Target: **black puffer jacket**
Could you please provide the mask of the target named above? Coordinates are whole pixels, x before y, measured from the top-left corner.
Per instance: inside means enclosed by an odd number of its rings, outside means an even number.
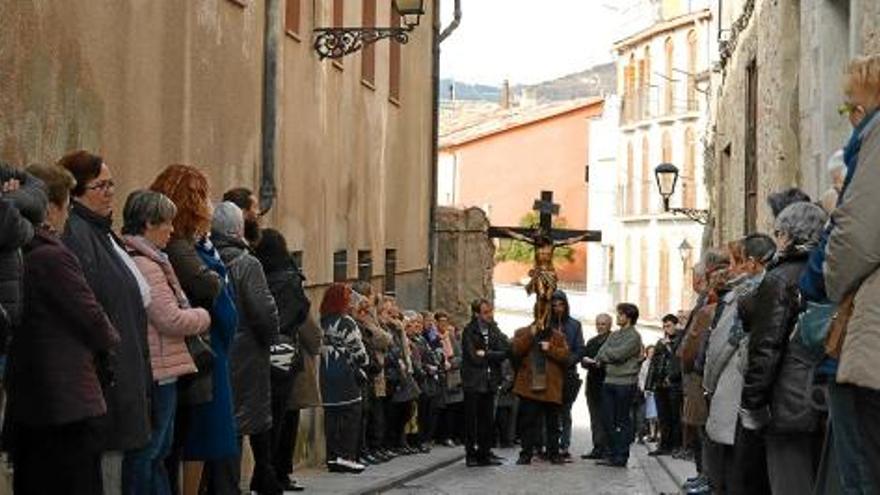
[[[771,266],[746,307],[739,308],[745,330],[750,333],[748,365],[745,372],[741,406],[743,411],[745,425],[749,417],[756,420],[758,426],[770,424],[770,408],[783,360],[788,351],[789,339],[796,322],[799,311],[799,279],[806,265],[807,253],[784,253]],[[786,417],[776,417],[772,421],[788,421]],[[780,411],[790,410],[790,407],[782,407]]]
[[[42,182],[34,177],[4,165],[0,165],[0,185],[13,178],[21,182],[20,188],[10,193],[0,194],[0,304],[6,312],[10,324],[17,325],[21,319],[23,259],[20,249],[34,238],[34,225],[40,225],[45,214],[46,196],[42,188]],[[0,353],[5,353],[6,335],[0,335]]]
[[[481,333],[480,326],[477,318],[473,318],[463,331],[462,342],[463,354],[462,377],[464,391],[471,392],[488,393],[497,391],[502,381],[502,372],[501,367],[504,360],[510,356],[510,345],[509,340],[500,330],[494,322],[487,325],[488,338],[484,339]],[[484,356],[476,355],[479,350],[486,351]]]

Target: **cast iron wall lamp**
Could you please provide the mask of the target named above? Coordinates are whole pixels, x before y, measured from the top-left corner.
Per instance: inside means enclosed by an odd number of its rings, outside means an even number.
[[[409,33],[415,29],[419,24],[421,16],[425,14],[424,0],[394,0],[392,8],[399,14],[401,21],[401,26],[381,27],[343,27],[319,28],[314,30],[316,36],[314,47],[321,59],[329,58],[338,59],[360,50],[366,45],[374,43],[382,39],[389,38],[398,43],[405,44],[409,41]]]
[[[662,163],[655,168],[655,175],[658,188],[663,201],[664,211],[675,214],[681,214],[698,223],[704,225],[708,222],[709,210],[688,208],[670,208],[669,203],[670,198],[675,191],[679,176],[679,171],[677,167],[670,163]]]

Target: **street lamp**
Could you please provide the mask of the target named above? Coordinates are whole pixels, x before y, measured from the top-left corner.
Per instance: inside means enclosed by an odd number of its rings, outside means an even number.
[[[329,58],[338,59],[360,50],[365,46],[387,38],[405,45],[409,40],[409,33],[415,29],[419,24],[421,16],[425,14],[425,0],[394,0],[392,7],[400,17],[401,25],[386,27],[343,27],[319,28],[314,30],[316,37],[313,47],[321,59]]]
[[[670,208],[669,203],[670,198],[674,193],[679,177],[679,171],[677,167],[670,163],[662,163],[655,168],[655,176],[659,192],[663,200],[664,211],[675,214],[681,214],[700,224],[704,225],[708,222],[709,211],[704,209],[684,208]]]

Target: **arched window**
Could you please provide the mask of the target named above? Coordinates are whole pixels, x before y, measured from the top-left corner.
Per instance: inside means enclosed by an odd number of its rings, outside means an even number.
[[[623,118],[625,122],[631,122],[634,118],[636,114],[636,82],[637,74],[635,54],[631,53],[627,64],[624,69],[624,113]]]
[[[626,172],[626,190],[625,192],[626,204],[625,214],[630,215],[634,213],[635,180],[634,177],[634,151],[632,142],[627,143]]]
[[[662,139],[662,153],[661,158],[663,163],[671,163],[673,159],[672,152],[672,143],[670,131],[667,130],[663,132]]]
[[[693,127],[688,127],[685,132],[683,169],[681,173],[682,193],[683,206],[687,208],[695,208],[696,204],[696,150],[695,133]]]
[[[687,40],[688,46],[688,58],[687,63],[688,79],[687,102],[688,111],[698,111],[698,105],[696,87],[697,59],[698,58],[697,47],[697,35],[695,30],[691,30],[688,34]]]
[[[650,265],[649,260],[648,241],[643,237],[640,241],[639,252],[640,267],[639,278],[639,298],[638,303],[641,314],[646,316],[650,314],[649,309],[649,267]]]
[[[631,286],[633,282],[632,277],[632,270],[635,263],[635,256],[632,250],[632,244],[631,239],[627,237],[624,243],[624,250],[623,254],[624,264],[624,272],[623,289],[621,294],[622,300],[630,300],[629,296],[631,293]]]
[[[650,146],[648,136],[644,135],[642,140],[641,159],[642,159],[641,176],[641,211],[645,214],[649,213],[651,209],[650,196],[651,187]]]
[[[665,104],[664,108],[667,115],[673,113],[674,105],[674,76],[674,46],[672,37],[668,37],[665,42],[665,56],[666,60],[665,75],[665,83],[666,87],[665,96]]]
[[[670,272],[669,247],[667,241],[664,239],[661,244],[659,258],[659,277],[657,311],[658,315],[669,313],[671,305],[670,300]]]
[[[641,65],[640,82],[639,93],[638,97],[639,101],[640,117],[643,119],[651,117],[650,106],[650,89],[652,73],[651,72],[651,59],[650,46],[646,46],[644,49],[643,59]]]

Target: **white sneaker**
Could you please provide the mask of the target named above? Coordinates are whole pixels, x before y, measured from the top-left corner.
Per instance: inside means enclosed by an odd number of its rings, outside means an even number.
[[[339,457],[335,459],[327,462],[328,469],[330,472],[353,473],[358,474],[364,471],[366,467],[364,465]]]

